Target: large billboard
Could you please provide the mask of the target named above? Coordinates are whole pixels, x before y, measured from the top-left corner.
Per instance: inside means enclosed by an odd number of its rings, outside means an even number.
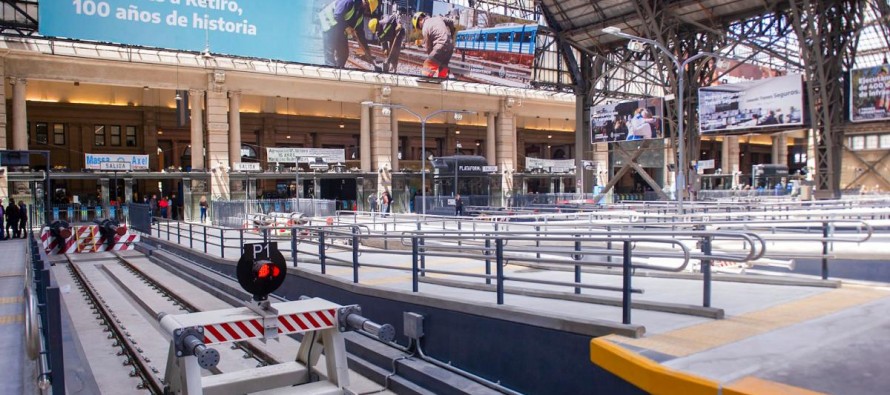
[[[804,122],[802,109],[804,105],[803,87],[801,75],[795,74],[785,76],[758,80],[741,83],[703,87],[699,89],[699,123],[701,133],[776,127],[802,126]]]
[[[413,29],[410,15],[402,14],[384,1],[373,15],[363,1],[343,0],[152,0],[53,0],[40,3],[40,33],[45,36],[200,52],[209,49],[213,54],[278,60],[322,66],[392,73],[520,87],[529,87],[538,26],[533,22],[522,22],[484,14],[470,8],[443,7],[438,1],[427,13],[423,29]]]
[[[649,98],[636,101],[621,102],[592,107],[590,111],[591,139],[592,143],[641,140],[666,137],[663,119],[663,98]]]
[[[890,65],[885,65],[850,71],[850,92],[849,96],[850,118],[851,122],[859,122],[883,120],[890,120]]]

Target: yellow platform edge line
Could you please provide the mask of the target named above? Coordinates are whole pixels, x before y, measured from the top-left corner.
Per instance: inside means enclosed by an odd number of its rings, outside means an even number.
[[[23,297],[0,297],[0,305],[7,304],[15,304],[22,303],[24,299]]]
[[[23,322],[24,320],[24,316],[20,314],[16,315],[14,315],[0,316],[0,325],[3,325]]]
[[[823,393],[762,379],[752,376],[747,376],[732,383],[724,387],[723,391],[723,395],[751,395],[755,394],[772,395],[826,395]]]
[[[720,394],[720,386],[718,382],[690,374],[677,371],[668,368],[649,359],[602,338],[593,338],[590,343],[590,356],[591,362],[642,390],[653,395],[670,394],[701,395],[715,395]]]

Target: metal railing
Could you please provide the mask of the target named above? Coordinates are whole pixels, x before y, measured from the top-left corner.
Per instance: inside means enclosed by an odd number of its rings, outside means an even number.
[[[37,386],[42,390],[50,389],[53,394],[66,394],[65,384],[63,346],[63,338],[61,320],[61,301],[60,290],[52,280],[48,264],[32,231],[31,230],[28,245],[28,262],[25,278],[25,325],[26,353],[30,360],[36,360],[39,374]]]
[[[129,205],[103,207],[101,206],[92,206],[77,204],[57,204],[51,206],[50,213],[51,217],[49,221],[62,220],[72,223],[84,223],[91,222],[96,219],[102,219],[106,218],[115,219],[121,221],[126,221],[129,214]]]
[[[259,200],[223,201],[210,201],[208,215],[213,225],[234,228],[241,228],[245,227],[248,217],[255,214],[268,214],[273,212],[286,213],[298,212],[308,217],[323,217],[335,215],[336,211],[337,201],[317,199],[263,199]]]

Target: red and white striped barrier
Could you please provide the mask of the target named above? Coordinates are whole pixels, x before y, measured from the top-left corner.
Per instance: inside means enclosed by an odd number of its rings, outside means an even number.
[[[46,253],[50,255],[68,253],[89,253],[109,251],[119,251],[132,250],[135,248],[135,244],[141,240],[138,234],[125,233],[124,235],[115,235],[113,245],[109,248],[104,237],[102,237],[98,225],[87,225],[74,228],[71,236],[65,240],[63,245],[53,236],[48,227],[43,228],[40,234],[41,243]]]
[[[263,337],[263,326],[260,320],[255,319],[216,323],[204,325],[204,344],[217,344],[254,339]],[[335,308],[323,310],[279,315],[277,333],[283,335],[334,328],[337,321]]]

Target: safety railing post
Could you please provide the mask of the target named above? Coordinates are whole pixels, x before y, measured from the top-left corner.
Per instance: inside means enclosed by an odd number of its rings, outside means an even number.
[[[536,238],[535,242],[536,250],[539,252],[536,252],[536,258],[539,259],[541,258],[540,249],[540,237],[541,239],[540,230],[540,226],[535,226],[535,234]]]
[[[383,225],[384,227],[384,250],[388,250],[388,224],[384,223]]]
[[[711,295],[712,279],[711,266],[712,262],[709,257],[712,252],[712,236],[704,236],[702,240],[702,245],[701,252],[707,257],[701,260],[701,269],[703,277],[703,307],[711,307]]]
[[[181,243],[181,228],[178,223],[177,228],[177,245],[180,245]]]
[[[622,275],[623,279],[622,294],[622,323],[626,325],[631,324],[631,311],[632,261],[632,248],[631,241],[625,240],[623,243],[623,270]]]
[[[823,222],[822,227],[823,233],[822,248],[821,269],[822,279],[827,280],[829,276],[828,260],[829,248],[829,244],[828,239],[830,234],[829,230],[829,226],[828,222]]]
[[[203,240],[204,252],[206,255],[208,251],[207,240],[207,227],[205,226],[203,226]]]
[[[193,226],[190,222],[189,227],[189,245],[190,249],[193,249],[193,243],[194,237],[193,230]]]
[[[491,273],[491,242],[490,235],[485,235],[485,246],[484,255],[486,256],[485,263],[486,284],[491,285],[491,277],[490,279]]]
[[[458,220],[457,225],[458,234],[457,245],[460,247],[462,245],[461,238],[462,238],[460,234],[462,231],[462,222]]]
[[[415,235],[412,239],[412,292],[418,292],[419,276],[419,270],[418,266],[419,262],[419,238]]]
[[[606,229],[606,237],[610,240],[608,241],[607,242],[607,249],[611,251],[613,246],[611,239],[611,226],[607,226]],[[614,260],[612,260],[612,255],[613,254],[609,253],[606,258],[608,263],[610,263]]]
[[[224,229],[220,227],[220,240],[221,258],[224,259],[225,257],[225,253],[226,245],[225,247]]]
[[[321,271],[322,274],[326,274],[326,270],[325,247],[325,240],[324,231],[320,230],[318,232],[318,243],[319,259]]]
[[[581,235],[575,235],[574,250],[580,253],[573,256],[574,261],[580,261],[584,255],[580,254],[581,248],[581,243],[580,239]],[[581,284],[581,266],[577,263],[574,267],[574,280],[576,284]],[[581,288],[576,286],[574,289],[574,294],[581,294]]]
[[[359,283],[359,251],[358,228],[353,226],[352,231],[352,252],[353,274],[353,279],[354,283]]]
[[[297,227],[291,228],[291,256],[293,263],[294,267],[297,267],[297,228],[295,228]]]
[[[170,241],[171,239],[170,226],[170,222],[168,221],[166,221],[167,229],[167,241]]]
[[[502,238],[499,237],[495,239],[496,249],[496,268],[497,278],[496,282],[497,296],[497,304],[500,305],[504,304],[504,275],[503,271],[504,259],[504,242]]]
[[[48,330],[47,336],[49,356],[49,363],[53,393],[62,394],[66,393],[64,372],[63,339],[61,315],[61,310],[60,289],[57,287],[51,287],[47,289],[47,318]]]
[[[426,255],[425,244],[425,237],[421,237],[419,241],[420,255],[420,266],[422,270],[421,269],[420,276],[426,277],[425,276],[425,267],[426,269],[425,260]]]

